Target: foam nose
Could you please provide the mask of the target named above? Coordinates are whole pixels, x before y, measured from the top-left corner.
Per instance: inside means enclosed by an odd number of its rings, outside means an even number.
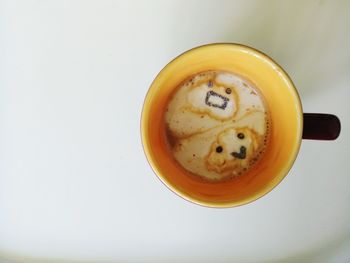
[[[224,110],[226,109],[229,98],[226,97],[213,91],[208,91],[206,95],[206,97],[205,101],[206,105]]]

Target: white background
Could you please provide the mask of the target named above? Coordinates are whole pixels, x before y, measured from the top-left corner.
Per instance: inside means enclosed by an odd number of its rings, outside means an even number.
[[[196,1],[192,0],[168,1],[13,1],[0,1],[0,262],[7,262],[226,262],[350,262],[350,174],[349,170],[350,140],[350,1]],[[140,115],[144,97],[151,82],[164,65],[177,55],[195,46],[214,42],[239,42],[259,49],[271,56],[289,73],[300,92],[305,112],[325,112],[337,114],[342,121],[342,135],[334,142],[304,141],[298,158],[291,172],[275,190],[252,204],[232,209],[211,209],[198,206],[183,200],[172,193],[153,174],[143,154],[139,130]]]

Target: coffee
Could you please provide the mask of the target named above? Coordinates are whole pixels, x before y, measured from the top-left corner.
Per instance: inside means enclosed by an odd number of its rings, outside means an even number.
[[[258,162],[268,143],[269,127],[269,116],[267,107],[262,96],[256,87],[247,80],[240,76],[231,72],[219,71],[205,71],[197,74],[182,82],[175,90],[168,102],[164,120],[169,149],[177,162],[185,169],[198,178],[213,181],[220,181],[243,175],[247,172]]]

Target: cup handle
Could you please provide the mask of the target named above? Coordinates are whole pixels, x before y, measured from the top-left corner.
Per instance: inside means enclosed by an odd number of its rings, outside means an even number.
[[[323,140],[333,140],[337,139],[340,133],[341,127],[340,119],[336,116],[331,114],[309,113],[304,113],[303,132],[302,139]]]

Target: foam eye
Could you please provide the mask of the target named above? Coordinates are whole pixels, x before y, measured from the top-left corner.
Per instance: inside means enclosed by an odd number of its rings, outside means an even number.
[[[226,88],[225,92],[228,94],[232,94],[230,93],[232,92],[230,88]]]
[[[237,136],[239,139],[244,139],[245,137],[246,136],[242,133],[238,133]]]
[[[224,149],[220,146],[219,145],[216,149],[217,154],[218,153],[221,153],[223,150]]]

